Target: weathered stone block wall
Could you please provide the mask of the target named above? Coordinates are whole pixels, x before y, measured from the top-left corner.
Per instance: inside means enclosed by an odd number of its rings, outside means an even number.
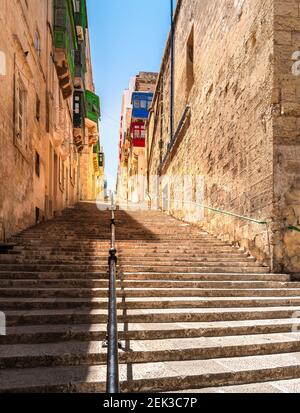
[[[51,29],[53,8],[52,2],[36,0],[0,0],[0,48],[1,56],[5,56],[5,74],[0,76],[0,241],[36,223],[36,207],[40,210],[41,218],[52,218],[54,212],[58,212],[78,201],[78,172],[79,158],[73,143],[72,98],[63,101],[53,60],[52,37]],[[15,86],[19,76],[26,90],[27,104],[23,111],[26,122],[26,133],[22,141],[17,139],[15,131],[16,125],[16,95]],[[40,156],[40,176],[37,176],[35,169],[35,156],[37,151]],[[35,47],[35,36],[38,31],[40,39],[40,53]],[[36,107],[37,95],[40,101],[40,120],[36,116]],[[57,171],[54,170],[54,153],[57,157]],[[86,184],[92,179],[87,170]],[[92,79],[90,64],[88,76]],[[92,160],[92,155],[86,162]]]
[[[0,50],[4,52],[6,57],[6,75],[0,79],[0,96],[1,102],[0,121],[0,217],[5,228],[6,237],[22,229],[31,225],[35,222],[34,200],[34,141],[38,139],[38,128],[34,121],[35,95],[31,85],[36,80],[36,93],[41,94],[41,99],[45,94],[41,74],[36,65],[32,54],[31,33],[25,25],[29,22],[30,16],[24,17],[21,6],[18,1],[1,0],[0,17],[1,34],[0,39]],[[21,74],[24,85],[28,91],[26,110],[32,115],[27,120],[27,134],[22,145],[17,146],[15,140],[14,98],[15,78],[17,72]],[[42,7],[36,9],[34,17],[38,21],[46,8]],[[26,58],[24,52],[30,52]],[[44,112],[41,116],[44,120]]]
[[[174,103],[175,131],[187,104],[191,106],[191,119],[178,148],[172,149],[172,158],[161,171],[164,176],[191,175],[194,180],[197,175],[204,176],[204,201],[206,205],[261,220],[271,218],[273,211],[273,100],[277,95],[273,85],[274,55],[273,27],[274,23],[273,0],[246,0],[242,1],[226,0],[182,0],[180,9],[177,11],[175,33],[175,90]],[[269,264],[270,247],[265,226],[206,211],[204,223],[208,230],[227,240],[236,241]],[[166,156],[169,139],[169,77],[168,73],[169,57],[167,53],[162,69],[161,77],[164,84],[163,144],[162,157]],[[149,179],[156,174],[159,167],[159,125],[155,133],[148,137],[149,153],[153,155],[149,160]],[[193,29],[194,35],[194,83],[189,93],[187,89],[187,44]],[[169,212],[185,220],[189,215],[188,207],[174,208],[175,185],[169,185]],[[154,131],[155,106],[149,129]]]
[[[283,268],[300,273],[300,232],[288,230],[288,226],[300,227],[300,2],[296,0],[288,0],[282,1],[274,0],[275,11],[274,36],[274,84],[276,95],[274,117],[274,221],[275,261]]]

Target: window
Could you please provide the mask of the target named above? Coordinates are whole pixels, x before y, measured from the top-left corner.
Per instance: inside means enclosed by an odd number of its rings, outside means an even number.
[[[20,77],[19,78],[17,82],[16,99],[16,118],[17,116],[16,123],[17,132],[16,134],[17,138],[21,141],[24,141],[26,134],[26,120],[27,98],[27,92],[22,81]]]
[[[81,9],[81,0],[74,0],[74,9],[76,13],[80,13]]]
[[[40,119],[40,100],[37,94],[36,95],[36,119],[39,123]]]
[[[34,46],[38,56],[40,57],[41,53],[41,47],[40,36],[38,31],[35,32],[34,42]]]
[[[186,89],[187,99],[193,86],[194,82],[194,28],[192,28],[192,29],[187,42],[187,48],[186,52],[187,56],[186,63]]]
[[[61,191],[64,192],[65,176],[65,169],[64,162],[60,156],[59,158],[59,183]]]
[[[140,104],[139,100],[135,99],[137,100],[134,100],[134,107],[135,109],[139,109],[140,108]]]
[[[39,156],[38,152],[36,152],[35,163],[35,171],[37,176],[40,177],[40,154]]]

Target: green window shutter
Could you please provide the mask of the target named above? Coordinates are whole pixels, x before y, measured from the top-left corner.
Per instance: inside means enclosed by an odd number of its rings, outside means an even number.
[[[86,90],[85,92],[86,96],[86,117],[97,124],[100,117],[100,99],[97,95],[90,91]]]
[[[100,142],[98,141],[96,145],[94,145],[93,149],[93,153],[96,154],[98,154],[99,153],[101,149],[100,146]]]

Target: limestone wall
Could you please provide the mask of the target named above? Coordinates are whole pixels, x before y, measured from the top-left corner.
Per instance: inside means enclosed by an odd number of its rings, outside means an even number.
[[[38,207],[40,220],[52,218],[55,213],[77,202],[79,192],[78,157],[73,141],[72,98],[63,101],[52,56],[52,33],[50,28],[52,23],[52,2],[36,0],[1,0],[0,15],[0,51],[5,57],[5,74],[0,74],[0,226],[0,241],[36,223],[36,211]],[[26,96],[26,106],[22,109],[25,121],[24,136],[20,140],[17,135],[17,99],[18,93],[17,86],[19,79],[22,83]],[[36,152],[40,158],[40,174],[36,174]],[[37,98],[40,102],[39,118],[37,118]],[[37,50],[36,33],[39,37],[39,50]]]
[[[275,259],[282,267],[300,273],[300,232],[288,230],[288,226],[300,227],[300,2],[295,0],[285,1],[274,0],[275,8],[274,45],[274,84],[275,88],[274,99],[274,159],[274,212],[275,222],[274,226],[275,250]]]
[[[190,175],[193,179],[192,188],[194,202],[196,198],[195,184],[197,175],[204,178],[203,204],[259,220],[271,219],[273,212],[273,101],[277,94],[273,86],[274,78],[273,0],[246,0],[242,1],[226,0],[182,0],[177,7],[175,29],[174,133],[188,104],[191,108],[190,119],[178,136],[179,144],[174,146],[161,171],[161,175],[174,176]],[[159,172],[160,156],[159,141],[162,136],[161,158],[165,158],[170,137],[169,119],[170,67],[168,46],[162,66],[161,76],[149,128],[148,143],[149,163],[148,167],[149,181]],[[201,221],[207,229],[221,238],[238,242],[259,258],[269,263],[271,246],[268,242],[266,226],[248,222],[205,210],[205,219]],[[174,205],[175,193],[178,198],[178,185],[171,182],[168,188],[168,211],[176,216],[187,220],[190,215],[190,207]],[[193,76],[188,61],[191,42],[193,45]],[[168,179],[164,178],[159,193],[162,207],[162,192]],[[159,104],[163,105],[162,118],[158,108]],[[151,197],[156,198],[152,190]]]

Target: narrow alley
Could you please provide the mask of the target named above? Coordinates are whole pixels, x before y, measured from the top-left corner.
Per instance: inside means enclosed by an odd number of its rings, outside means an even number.
[[[168,407],[178,407],[183,393],[191,407],[203,408],[204,394],[216,394],[300,393],[300,0],[0,0],[0,394],[0,404],[4,394],[18,394],[40,394],[71,393],[73,404],[87,392],[89,402],[94,396],[97,409],[121,400],[133,403],[132,411],[146,406],[145,395],[152,394],[158,404],[169,401]],[[88,411],[88,401],[81,410]]]

